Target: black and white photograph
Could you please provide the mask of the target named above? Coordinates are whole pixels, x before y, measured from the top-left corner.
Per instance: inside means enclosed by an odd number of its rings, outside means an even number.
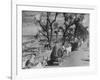
[[[1,32],[1,37],[0,42],[1,42],[0,46],[1,46],[0,50],[1,54],[0,71],[0,80],[53,80],[100,80],[100,27],[100,0],[1,0],[1,18],[0,16],[1,22]]]
[[[90,61],[89,46],[89,14],[87,13],[78,13],[60,12],[55,12],[37,11],[31,11],[23,10],[22,13],[22,69],[27,69],[42,68],[61,67],[70,67],[89,66]]]

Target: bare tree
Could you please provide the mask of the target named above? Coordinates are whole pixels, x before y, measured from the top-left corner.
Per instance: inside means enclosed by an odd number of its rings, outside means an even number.
[[[58,13],[55,13],[55,14],[52,19],[51,15],[52,17],[51,13],[52,14],[51,12],[46,12],[45,16],[41,15],[39,20],[38,21],[39,24],[41,28],[40,32],[42,35],[43,36],[46,38],[50,49],[51,49],[51,44],[53,32],[53,26],[52,28],[54,21],[55,23]]]
[[[66,37],[69,36],[68,31],[68,30],[75,22],[75,14],[67,13],[63,13],[64,19],[64,28],[62,28],[63,32],[63,39],[61,40],[63,40],[62,44],[64,45],[65,41],[66,41]]]
[[[70,41],[72,39],[70,38],[74,36],[75,39],[75,37],[79,39],[84,37],[85,39],[86,37],[88,33],[88,32],[81,22],[82,22],[84,18],[84,14],[70,13],[63,13],[64,19],[64,28],[60,28],[64,31],[62,31],[63,33],[63,37],[62,41],[63,39],[62,45],[63,43],[63,46],[66,41],[67,40]],[[71,33],[70,28],[71,26],[75,25],[74,32],[74,34]],[[66,38],[67,38],[67,39],[66,39]]]

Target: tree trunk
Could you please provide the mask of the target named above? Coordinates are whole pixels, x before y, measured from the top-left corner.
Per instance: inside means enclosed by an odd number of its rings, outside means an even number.
[[[63,45],[64,45],[66,40],[64,39],[66,39],[65,35],[65,31],[63,34],[62,46]]]

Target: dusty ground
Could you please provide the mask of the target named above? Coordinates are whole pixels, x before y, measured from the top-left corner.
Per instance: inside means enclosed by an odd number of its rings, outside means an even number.
[[[80,66],[89,66],[89,48],[87,46],[87,41],[83,43],[81,47],[78,47],[80,48],[76,51],[71,52],[69,56],[64,56],[62,60],[59,64],[58,66],[61,67],[67,67]],[[39,59],[40,58],[44,57],[42,56],[46,57],[50,56],[51,52],[51,50],[44,50],[46,51],[42,51],[39,55]],[[22,66],[24,69],[25,65],[25,62],[32,56],[30,55],[26,55],[28,56],[24,56],[23,59],[22,64],[23,62]],[[23,55],[30,54],[32,54],[32,52],[24,52]],[[29,42],[28,46],[32,46],[31,47],[35,45],[30,43]],[[57,67],[55,66],[45,66],[46,68],[49,67]],[[36,45],[39,43],[36,42],[35,48],[37,46],[38,46],[40,45]],[[33,66],[32,68],[34,68]]]
[[[59,65],[64,67],[67,66],[65,67],[76,66],[88,66],[89,64],[89,48],[87,46],[87,42],[86,42],[76,51],[71,52],[70,56],[66,57],[65,57],[63,61],[63,62]]]

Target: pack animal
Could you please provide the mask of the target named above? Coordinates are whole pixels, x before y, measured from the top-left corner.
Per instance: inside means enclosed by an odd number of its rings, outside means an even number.
[[[63,52],[68,56],[69,56],[72,50],[72,47],[70,46],[67,47],[63,46]]]

